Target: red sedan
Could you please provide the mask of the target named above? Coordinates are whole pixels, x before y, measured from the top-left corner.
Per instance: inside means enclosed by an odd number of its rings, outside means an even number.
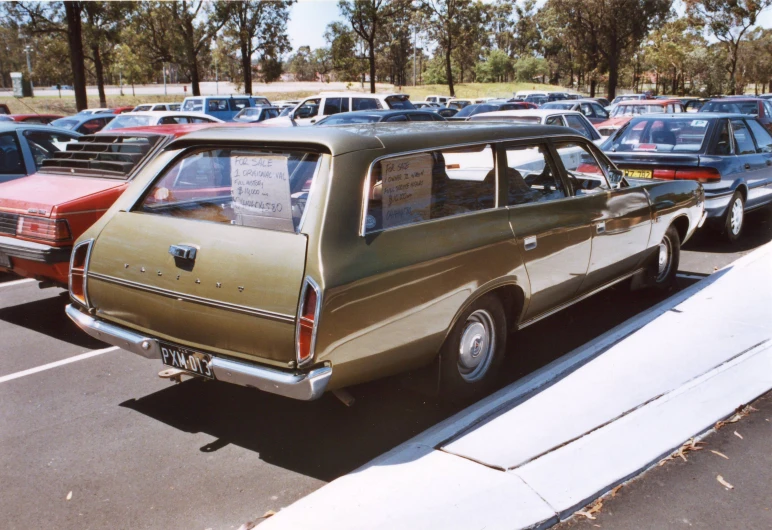
[[[11,272],[55,285],[66,286],[68,281],[69,259],[73,242],[106,211],[127,187],[142,165],[166,144],[179,136],[218,124],[186,124],[127,129],[83,136],[68,144],[65,150],[44,161],[37,173],[0,184],[0,272]]]
[[[48,124],[55,120],[64,117],[60,115],[48,114],[11,114],[7,116],[7,117],[16,122],[21,122],[31,124]]]

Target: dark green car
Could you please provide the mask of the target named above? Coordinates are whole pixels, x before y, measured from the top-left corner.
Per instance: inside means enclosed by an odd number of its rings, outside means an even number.
[[[149,163],[110,210],[80,238],[72,253],[69,316],[93,337],[197,375],[256,388],[299,399],[316,399],[324,392],[425,365],[440,356],[442,388],[455,397],[473,394],[489,386],[501,362],[508,334],[629,277],[639,284],[666,287],[676,274],[680,246],[705,218],[702,186],[692,181],[627,180],[593,144],[565,127],[498,124],[415,123],[309,128],[213,128],[180,137]]]

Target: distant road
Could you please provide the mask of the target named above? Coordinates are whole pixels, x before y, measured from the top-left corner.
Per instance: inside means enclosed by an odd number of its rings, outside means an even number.
[[[328,91],[346,91],[349,83],[341,82],[322,83],[318,82],[279,82],[268,84],[253,83],[253,94],[298,92],[303,91],[313,92]],[[214,95],[218,93],[226,95],[239,93],[234,84],[229,82],[201,82],[200,87],[202,95]],[[133,93],[130,85],[123,85],[123,95],[164,95],[164,84],[152,84],[150,85],[136,85]],[[191,95],[191,84],[167,84],[166,89],[166,95],[179,96]],[[58,96],[60,92],[49,87],[35,88],[35,96]],[[104,88],[107,95],[120,95],[120,88],[116,86],[108,86]],[[88,96],[98,96],[97,86],[88,86],[87,90]],[[393,89],[393,85],[377,84],[378,91]],[[62,96],[74,96],[74,90],[62,90]],[[11,90],[0,90],[0,96],[11,96]],[[350,90],[362,90],[361,85],[357,83],[350,86]],[[365,84],[365,91],[369,91],[369,85]]]

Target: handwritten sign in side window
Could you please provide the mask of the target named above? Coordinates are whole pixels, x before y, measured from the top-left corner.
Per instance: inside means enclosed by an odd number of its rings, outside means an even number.
[[[431,202],[433,157],[427,153],[419,154],[381,161],[383,216],[383,228],[389,228],[422,221],[430,219],[430,210]]]
[[[231,187],[234,209],[237,216],[236,224],[244,226],[290,230],[294,230],[292,218],[292,211],[287,157],[279,155],[234,155],[231,159]]]

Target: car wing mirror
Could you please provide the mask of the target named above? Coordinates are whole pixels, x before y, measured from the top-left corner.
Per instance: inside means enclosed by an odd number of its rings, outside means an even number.
[[[609,180],[611,187],[615,189],[620,188],[622,181],[624,177],[624,173],[620,170],[613,167],[609,172]]]

